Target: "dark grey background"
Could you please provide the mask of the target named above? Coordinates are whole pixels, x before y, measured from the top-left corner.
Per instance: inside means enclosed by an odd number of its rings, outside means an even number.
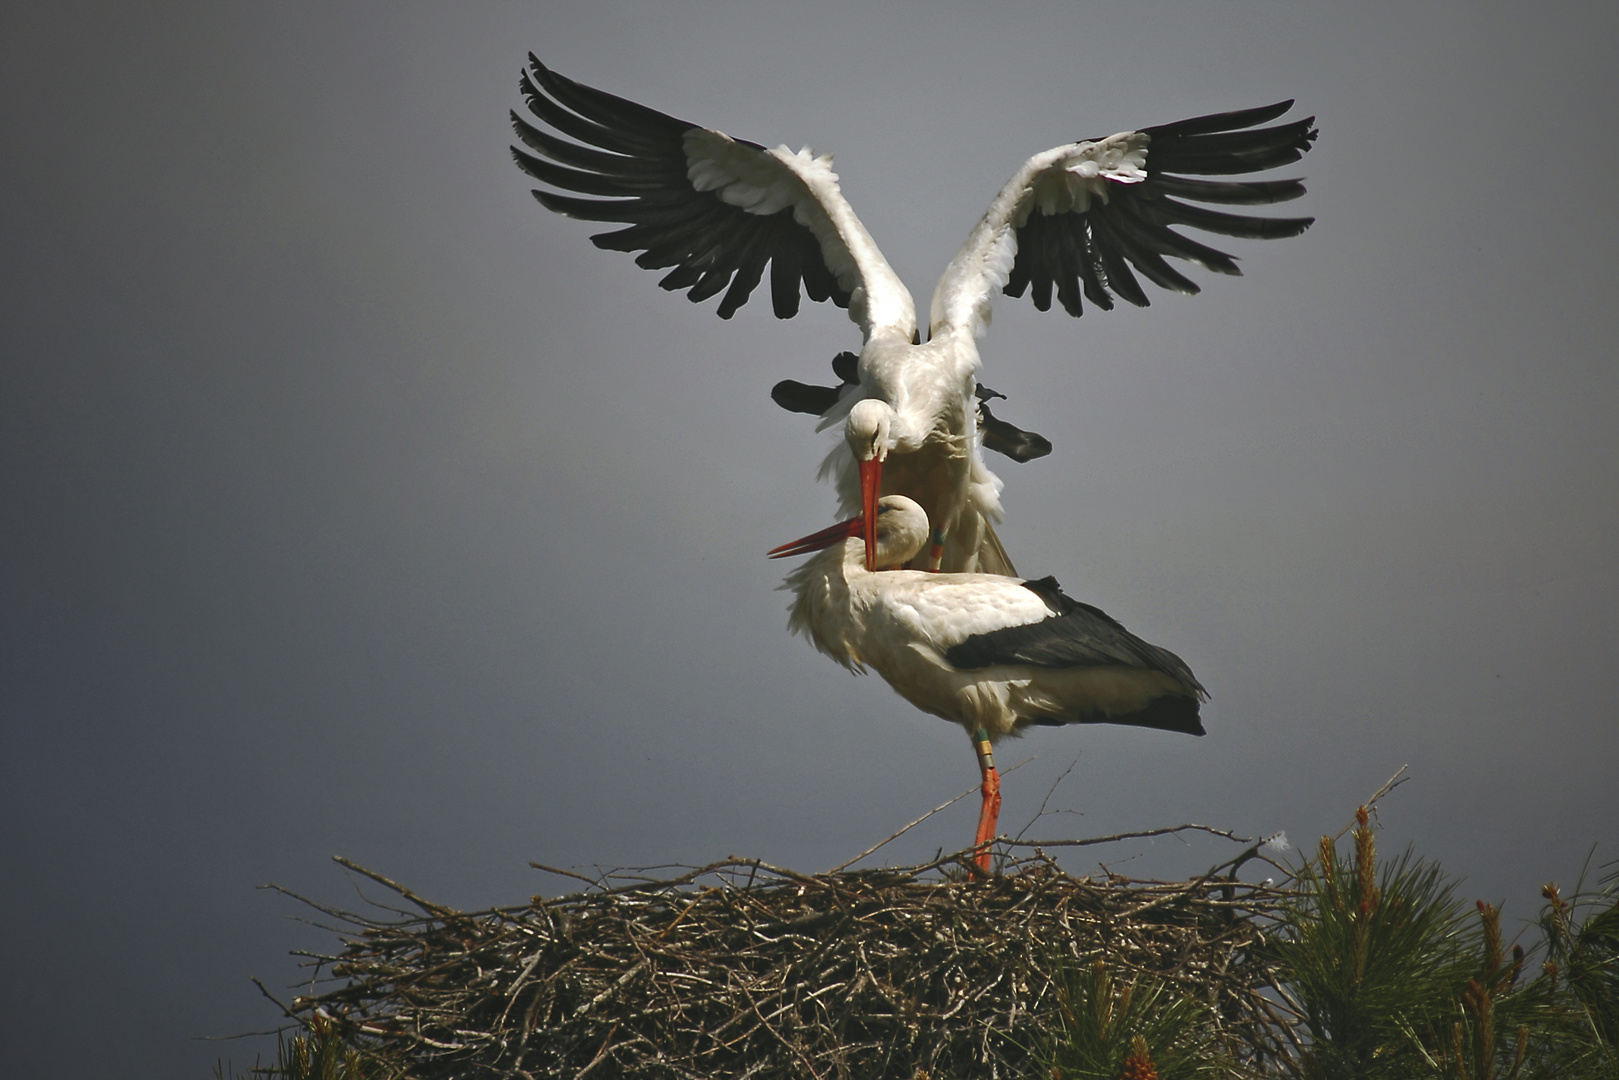
[[[1403,763],[1415,777],[1384,805],[1383,851],[1413,842],[1517,920],[1533,914],[1542,880],[1572,880],[1591,846],[1615,853],[1619,438],[1615,373],[1615,14],[1602,5],[1284,4],[604,3],[581,5],[13,4],[0,17],[0,613],[0,1058],[5,1076],[203,1077],[221,1052],[246,1065],[264,1045],[191,1041],[276,1022],[248,975],[282,989],[299,977],[287,949],[330,944],[262,881],[354,905],[338,852],[455,905],[510,903],[567,885],[525,863],[634,865],[751,854],[811,872],[837,864],[976,779],[967,739],[788,637],[770,546],[830,522],[834,499],[813,473],[830,439],[767,400],[778,378],[820,379],[858,332],[830,305],[778,324],[758,301],[727,325],[535,204],[506,150],[519,66],[531,47],[566,74],[745,138],[836,152],[846,194],[920,301],[996,189],[1027,155],[1063,141],[1293,96],[1320,120],[1301,239],[1237,246],[1247,277],[1198,276],[1205,293],[1073,320],[1003,298],[983,353],[1005,417],[1051,437],[1056,453],[1024,467],[1000,461],[1013,557],[1183,655],[1213,692],[1204,740],[1126,729],[1047,730],[1007,746],[1006,824],[1021,828],[1062,770],[1079,760],[1032,834],[1082,836],[1193,820],[1312,845]],[[1228,854],[1222,844],[1166,840],[1074,856],[1072,868],[1188,874]],[[975,811],[969,799],[883,852],[905,862],[968,842]]]

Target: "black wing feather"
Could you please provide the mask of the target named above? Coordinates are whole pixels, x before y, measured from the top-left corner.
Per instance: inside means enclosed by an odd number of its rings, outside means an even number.
[[[1170,651],[1140,639],[1099,608],[1076,601],[1064,594],[1054,578],[1049,577],[1023,583],[1043,600],[1054,613],[1044,620],[972,636],[945,651],[946,662],[966,671],[1002,664],[1023,664],[1049,668],[1119,666],[1162,672],[1179,682],[1189,694],[1201,700],[1208,695],[1183,660]]]
[[[1302,196],[1306,191],[1300,180],[1255,181],[1241,182],[1198,180],[1193,178],[1162,176],[1157,179],[1158,188],[1165,195],[1194,199],[1201,202],[1234,205],[1267,205],[1291,200]]]
[[[1156,137],[1167,135],[1185,136],[1227,131],[1264,124],[1285,114],[1295,103],[1293,98],[1266,106],[1204,115],[1146,129]]]
[[[1018,664],[1054,668],[1119,667],[1163,673],[1178,682],[1183,692],[1161,693],[1133,712],[1113,712],[1100,705],[1061,715],[1024,716],[1021,722],[1038,725],[1059,725],[1073,723],[1115,723],[1201,735],[1205,733],[1199,717],[1200,703],[1208,698],[1206,691],[1179,657],[1134,635],[1105,612],[1067,597],[1053,577],[1024,582],[1024,586],[1039,595],[1053,614],[1044,620],[973,636],[944,652],[946,661],[962,670],[975,670],[999,664]]]
[[[986,401],[981,400],[979,405],[980,417],[979,427],[984,448],[1000,453],[1022,463],[1048,455],[1052,449],[1052,444],[1041,435],[1020,428],[993,415]]]
[[[512,112],[512,124],[517,137],[534,154],[511,148],[520,169],[552,190],[535,190],[535,197],[550,210],[577,219],[627,225],[590,237],[599,248],[640,253],[635,261],[646,269],[670,269],[659,283],[668,290],[689,290],[689,298],[699,302],[724,292],[716,313],[730,319],[759,285],[769,264],[772,309],[779,319],[797,314],[801,294],[847,308],[850,298],[825,264],[818,242],[807,227],[796,222],[791,208],[761,216],[724,202],[715,191],[698,192],[689,181],[685,135],[699,126],[557,75],[531,54],[519,84],[529,111],[543,128]],[[761,145],[737,139],[737,144],[762,151]]]
[[[1149,214],[1139,218],[1134,212],[1123,212],[1114,217],[1110,223],[1132,247],[1131,259],[1135,259],[1134,250],[1159,255],[1166,255],[1197,263],[1211,271],[1240,277],[1241,271],[1230,256],[1195,241],[1166,227],[1164,222],[1152,220]],[[1197,288],[1187,279],[1170,270],[1165,263],[1162,268],[1178,279],[1176,284],[1163,287],[1195,293]],[[1154,277],[1156,283],[1164,285]]]
[[[1196,177],[1238,175],[1263,171],[1299,161],[1316,137],[1313,117],[1271,127],[1258,127],[1287,113],[1291,100],[1257,108],[1202,116],[1142,130],[1149,138],[1144,182],[1110,185],[1106,200],[1094,199],[1087,210],[1047,215],[1036,207],[1017,231],[1017,252],[1003,292],[1015,298],[1030,290],[1037,310],[1049,310],[1053,285],[1065,311],[1081,316],[1080,292],[1097,307],[1111,309],[1111,295],[1141,307],[1150,303],[1136,276],[1137,272],[1162,288],[1195,295],[1198,285],[1165,262],[1165,256],[1192,261],[1216,273],[1240,275],[1234,257],[1173,230],[1176,225],[1249,240],[1296,236],[1311,225],[1313,218],[1266,218],[1213,211],[1182,200],[1225,205],[1265,205],[1297,198],[1306,190],[1300,180],[1212,181]]]
[[[840,398],[840,388],[810,385],[793,380],[782,380],[771,389],[772,401],[788,411],[820,416],[834,406]]]

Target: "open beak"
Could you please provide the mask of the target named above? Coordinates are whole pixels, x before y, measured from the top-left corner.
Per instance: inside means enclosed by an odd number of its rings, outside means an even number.
[[[810,535],[774,548],[769,553],[769,559],[791,557],[824,549],[847,538],[861,536],[863,531],[863,516],[850,519]]]
[[[861,490],[861,501],[863,525],[861,534],[865,543],[865,562],[868,573],[876,570],[876,537],[877,505],[881,494],[880,483],[882,460],[875,458],[859,462]]]

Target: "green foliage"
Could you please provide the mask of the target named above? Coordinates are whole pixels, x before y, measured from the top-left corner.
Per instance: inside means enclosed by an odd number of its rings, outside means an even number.
[[[1570,1080],[1619,1080],[1619,873],[1609,873],[1598,889],[1587,891],[1577,883],[1572,900],[1565,900],[1555,884],[1547,884],[1541,892],[1546,901],[1539,920],[1546,958],[1536,983],[1545,999],[1538,1016],[1545,1031],[1537,1057],[1547,1066],[1534,1075],[1566,1077]]]
[[[403,1080],[398,1074],[366,1060],[356,1048],[346,1042],[329,1020],[317,1013],[308,1018],[307,1033],[280,1040],[278,1047],[278,1061],[274,1067],[256,1066],[242,1074],[232,1075],[228,1066],[215,1066],[215,1080],[348,1080]]]
[[[1042,1054],[1045,1075],[1057,1080],[1115,1080],[1122,1076],[1154,1077],[1158,1080],[1188,1080],[1236,1076],[1227,1057],[1213,1049],[1220,1044],[1212,1012],[1199,1002],[1177,994],[1168,985],[1145,978],[1119,982],[1103,961],[1099,960],[1066,980],[1059,1000],[1061,1040]]]
[[[1278,1061],[1282,1074],[1311,1080],[1374,1080],[1385,1077],[1461,1080],[1619,1080],[1619,913],[1612,876],[1606,889],[1563,901],[1555,885],[1545,886],[1546,905],[1539,921],[1543,941],[1533,950],[1546,955],[1537,977],[1524,979],[1531,957],[1520,944],[1504,949],[1499,911],[1480,901],[1473,919],[1436,866],[1414,860],[1409,852],[1379,870],[1367,813],[1361,808],[1350,856],[1340,856],[1331,838],[1323,838],[1318,859],[1297,871],[1300,899],[1282,912],[1282,940],[1274,947],[1282,993],[1294,1003],[1307,1036],[1299,1053]]]
[[[1545,984],[1518,986],[1526,955],[1521,945],[1514,945],[1510,966],[1503,955],[1499,913],[1491,904],[1477,902],[1478,924],[1469,933],[1469,942],[1476,947],[1475,969],[1443,1009],[1419,1026],[1408,1027],[1408,1035],[1426,1068],[1416,1075],[1455,1080],[1510,1080],[1535,1074],[1523,1070],[1530,1064],[1531,1032],[1544,1033],[1544,1016],[1548,1001]]]
[[[1300,900],[1282,912],[1282,934],[1274,949],[1284,982],[1297,1003],[1309,1041],[1303,1055],[1287,1064],[1295,1075],[1313,1080],[1372,1080],[1410,1077],[1420,1066],[1420,1055],[1406,1032],[1411,1024],[1429,1021],[1443,1014],[1476,965],[1466,946],[1462,908],[1438,867],[1415,859],[1409,851],[1378,871],[1372,831],[1362,808],[1351,854],[1341,857],[1330,838],[1323,838],[1318,860],[1299,869]]]

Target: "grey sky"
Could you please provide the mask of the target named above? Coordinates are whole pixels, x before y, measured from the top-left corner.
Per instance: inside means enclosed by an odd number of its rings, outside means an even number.
[[[819,381],[858,331],[828,304],[780,324],[758,298],[727,324],[535,204],[506,150],[518,71],[529,48],[568,76],[754,141],[835,152],[847,197],[919,299],[1014,166],[1057,142],[1291,97],[1319,117],[1321,140],[1301,165],[1316,226],[1297,240],[1234,244],[1245,278],[1193,272],[1205,292],[1074,320],[1003,297],[982,350],[1001,416],[1050,437],[1054,454],[1024,467],[999,459],[1012,557],[1186,658],[1213,694],[1202,740],[1128,729],[1043,730],[998,753],[1008,776],[1003,825],[1021,828],[1061,771],[1079,761],[1031,835],[1094,835],[1192,820],[1311,844],[1404,762],[1415,778],[1385,804],[1383,850],[1413,842],[1515,918],[1531,915],[1541,880],[1571,880],[1592,843],[1611,859],[1618,815],[1619,408],[1613,266],[1617,15],[1597,5],[1287,4],[630,4],[584,5],[34,5],[0,14],[0,343],[0,1060],[7,1075],[203,1076],[221,1052],[244,1064],[263,1043],[218,1047],[189,1039],[275,1023],[247,976],[281,988],[298,977],[286,949],[331,943],[259,882],[354,904],[339,852],[454,905],[508,904],[561,885],[525,863],[634,865],[748,854],[811,871],[838,863],[977,779],[962,733],[789,639],[771,546],[831,522],[834,498],[813,476],[828,440],[767,399],[778,378]],[[1104,854],[1121,872],[1176,875],[1207,867],[1223,847],[1160,841]],[[892,847],[897,862],[968,842],[977,807],[964,802]]]

